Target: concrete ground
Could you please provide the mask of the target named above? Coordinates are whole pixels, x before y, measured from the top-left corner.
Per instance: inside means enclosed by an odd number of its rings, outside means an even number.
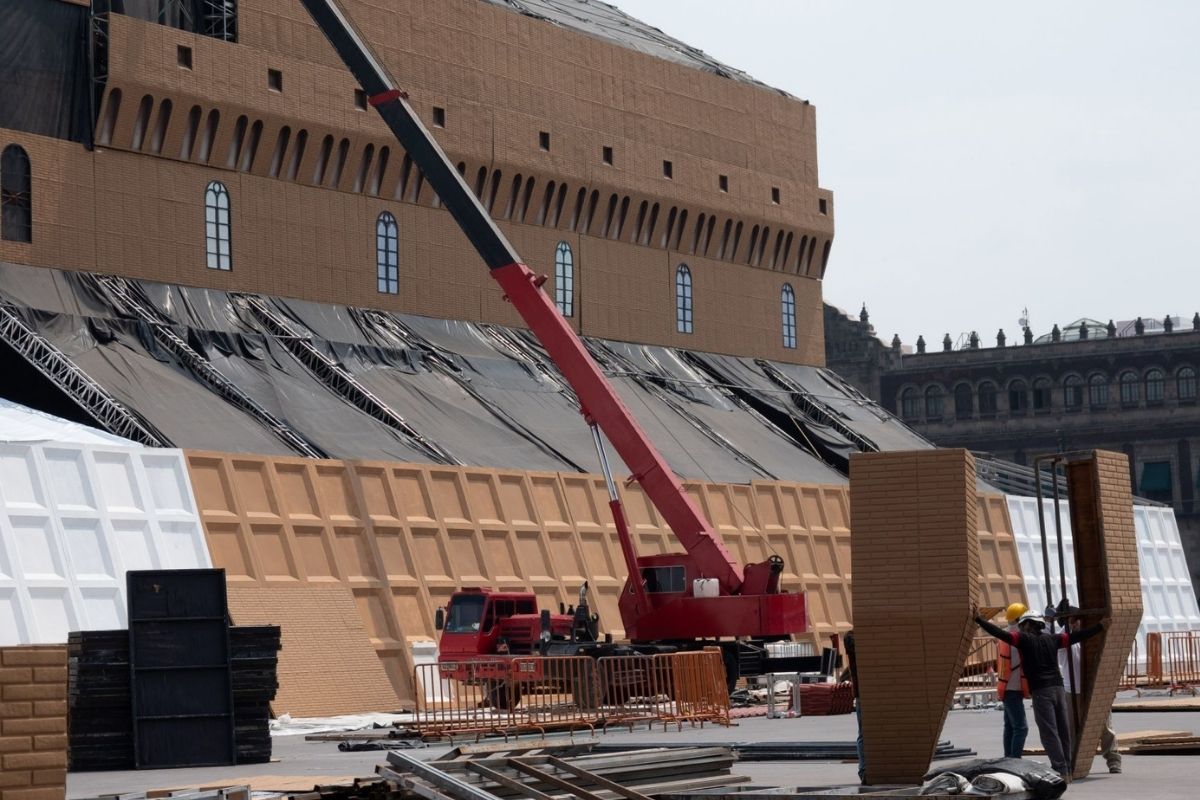
[[[278,762],[240,767],[69,774],[67,798],[82,798],[101,794],[243,781],[255,775],[320,777],[370,775],[385,756],[384,752],[341,753],[334,742],[305,742],[302,736],[275,737],[273,750]],[[1191,800],[1199,795],[1200,756],[1124,756],[1124,773],[1110,776],[1102,759],[1097,759],[1090,778],[1072,784],[1068,797],[1120,800],[1135,796],[1160,800]],[[603,742],[659,742],[665,739],[700,744],[747,741],[852,741],[856,733],[854,715],[772,720],[757,718],[742,720],[733,729],[709,725],[702,728],[667,729],[642,727],[633,732],[614,730],[596,737]],[[805,761],[738,764],[734,771],[751,777],[755,785],[798,786],[850,785],[857,782],[855,763]],[[951,711],[942,735],[958,747],[968,747],[987,757],[1000,756],[1001,711],[997,709]],[[1114,713],[1114,723],[1118,733],[1145,730],[1175,730],[1200,732],[1200,713],[1194,712]],[[422,758],[432,758],[449,748],[444,744],[410,752]],[[1037,744],[1036,730],[1031,730],[1030,745]],[[938,761],[935,766],[953,763]]]

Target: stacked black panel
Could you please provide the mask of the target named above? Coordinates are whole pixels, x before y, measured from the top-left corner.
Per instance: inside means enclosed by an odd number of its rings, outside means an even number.
[[[236,752],[237,764],[264,763],[270,761],[271,745],[269,730],[270,706],[278,688],[277,675],[278,653],[281,648],[279,626],[238,626],[229,628],[229,635],[233,688]]]
[[[126,630],[71,632],[68,637],[69,670],[68,717],[68,768],[75,772],[130,768],[134,762],[133,745],[131,682],[128,635]]]

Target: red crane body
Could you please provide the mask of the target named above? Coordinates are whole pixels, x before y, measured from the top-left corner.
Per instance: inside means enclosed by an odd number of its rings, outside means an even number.
[[[545,280],[526,266],[413,111],[400,91],[334,0],[300,0],[361,85],[374,106],[470,240],[513,305],[577,395],[593,434],[598,426],[662,516],[686,553],[638,557],[599,436],[595,440],[609,486],[610,504],[629,576],[618,603],[627,637],[633,641],[676,641],[722,637],[779,638],[807,630],[807,619],[803,593],[782,593],[778,586],[784,563],[777,557],[741,568],[634,418],[576,334],[541,287]],[[716,580],[717,596],[695,596],[697,581]]]

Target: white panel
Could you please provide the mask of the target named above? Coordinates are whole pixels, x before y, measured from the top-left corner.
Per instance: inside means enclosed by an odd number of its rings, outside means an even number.
[[[159,456],[148,450],[142,457],[142,461],[154,506],[160,514],[170,513],[186,515],[194,515],[196,511],[188,475],[177,457]]]
[[[77,617],[70,607],[68,590],[64,588],[30,588],[32,626],[39,642],[48,643],[66,643],[68,631],[80,629],[76,623]]]
[[[0,647],[17,645],[26,643],[29,639],[25,621],[15,588],[0,588]]]
[[[139,513],[143,511],[141,495],[136,479],[132,461],[140,452],[133,450],[115,450],[94,452],[99,490],[107,510],[111,513]]]
[[[126,571],[133,569],[204,568],[212,566],[181,452],[101,445],[50,443],[6,444],[0,441],[0,644],[65,643],[68,630],[121,628],[126,624],[125,593]]]
[[[116,546],[122,566],[125,571],[157,569],[161,567],[157,560],[149,523],[143,520],[114,520],[112,524]]]
[[[1145,634],[1200,629],[1200,610],[1189,574],[1173,510],[1169,507],[1134,506],[1143,604],[1143,618],[1137,635],[1140,656],[1145,659]],[[1046,606],[1045,565],[1039,528],[1036,498],[1006,496],[1031,609],[1041,612]],[[1051,596],[1056,603],[1062,597],[1052,501],[1048,500],[1044,502],[1047,537],[1050,547]],[[1067,596],[1072,603],[1077,603],[1069,510],[1064,501],[1061,505],[1061,523],[1066,545]]]
[[[38,472],[34,459],[33,447],[24,445],[0,444],[0,501],[9,509],[18,509],[41,510],[45,505],[41,490],[40,483],[36,478]]]
[[[44,447],[43,454],[46,464],[49,489],[53,495],[55,505],[61,510],[93,511],[96,507],[90,479],[87,474],[84,453],[77,448]]]

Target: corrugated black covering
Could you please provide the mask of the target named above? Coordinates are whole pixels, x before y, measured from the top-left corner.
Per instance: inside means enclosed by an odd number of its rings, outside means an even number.
[[[0,298],[80,367],[179,447],[276,454],[292,452],[261,419],[234,406],[205,382],[195,366],[164,347],[155,327],[167,326],[260,407],[331,457],[419,462],[437,458],[467,465],[554,471],[598,471],[599,465],[576,398],[529,331],[267,297],[269,307],[412,429],[403,432],[352,404],[340,389],[312,372],[250,311],[246,299],[220,291],[129,281],[129,293],[162,322],[156,326],[133,317],[121,299],[88,275],[0,264]],[[860,449],[914,449],[930,444],[825,369],[588,338],[586,344],[630,410],[675,471],[684,478],[740,483],[769,478],[811,483],[842,483],[850,453]],[[422,440],[436,445],[436,453],[420,446]]]
[[[0,127],[87,144],[91,143],[90,94],[90,73],[87,54],[88,8],[50,0],[0,0]]]

